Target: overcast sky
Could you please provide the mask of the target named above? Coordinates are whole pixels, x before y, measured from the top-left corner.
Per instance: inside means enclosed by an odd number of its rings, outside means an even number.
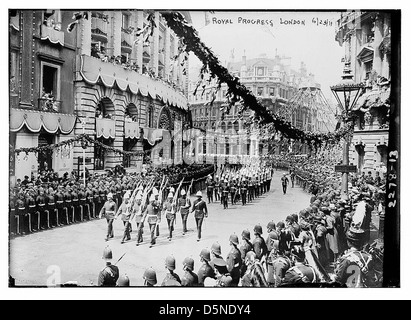
[[[255,58],[264,53],[273,58],[277,49],[278,55],[291,57],[291,68],[298,70],[301,61],[305,62],[308,72],[314,74],[317,82],[321,84],[323,92],[327,98],[331,97],[330,86],[340,82],[343,66],[341,59],[345,52],[335,40],[335,26],[340,14],[339,12],[267,12],[237,11],[227,12],[215,11],[209,14],[210,24],[205,25],[205,13],[201,11],[191,11],[193,25],[198,31],[203,42],[217,54],[221,62],[229,61],[231,50],[234,49],[235,61],[240,61],[245,49],[246,58]],[[191,66],[200,64],[199,60],[195,57],[190,57]],[[327,24],[316,24],[321,20],[331,22]],[[261,25],[261,20],[264,20],[264,26]],[[254,24],[250,23],[253,18]],[[258,25],[256,19],[260,20]]]

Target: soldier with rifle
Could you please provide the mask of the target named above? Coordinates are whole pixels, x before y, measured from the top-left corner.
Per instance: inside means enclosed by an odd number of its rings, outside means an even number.
[[[108,245],[104,250],[103,253],[103,257],[101,257],[105,260],[106,264],[106,265],[104,269],[100,271],[98,278],[98,286],[111,287],[115,287],[118,279],[119,277],[119,269],[116,265],[112,265],[111,263],[113,256],[112,251]]]

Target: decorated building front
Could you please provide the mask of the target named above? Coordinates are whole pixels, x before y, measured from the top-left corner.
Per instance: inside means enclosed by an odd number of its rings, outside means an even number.
[[[391,65],[391,17],[389,13],[352,11],[343,13],[338,23],[336,38],[340,45],[345,47],[345,61],[350,62],[350,66],[353,73],[355,82],[363,82],[365,86],[365,91],[358,101],[353,110],[357,116],[353,138],[350,147],[350,162],[358,167],[359,172],[366,172],[371,171],[374,176],[376,172],[386,172],[389,125]]]

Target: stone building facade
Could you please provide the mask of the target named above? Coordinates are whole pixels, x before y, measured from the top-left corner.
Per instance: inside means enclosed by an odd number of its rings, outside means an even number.
[[[377,171],[382,172],[386,171],[389,124],[391,66],[391,16],[389,12],[352,11],[343,13],[337,23],[336,41],[345,48],[344,62],[349,62],[356,83],[364,82],[366,88],[364,93],[359,99],[353,110],[358,115],[350,150],[350,162],[358,167],[359,173],[371,171],[374,176]]]

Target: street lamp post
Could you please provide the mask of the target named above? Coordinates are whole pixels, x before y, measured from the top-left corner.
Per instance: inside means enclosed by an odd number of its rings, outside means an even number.
[[[356,103],[358,99],[362,93],[364,88],[364,84],[360,83],[355,83],[353,79],[350,68],[350,62],[346,62],[344,68],[341,82],[339,84],[330,87],[338,103],[342,113],[342,121],[344,126],[353,119],[349,119],[349,114],[352,109]],[[348,179],[349,169],[342,170],[342,182],[341,195],[342,199],[348,199]],[[349,166],[349,148],[351,139],[351,135],[347,135],[344,140],[343,155],[343,166]]]

